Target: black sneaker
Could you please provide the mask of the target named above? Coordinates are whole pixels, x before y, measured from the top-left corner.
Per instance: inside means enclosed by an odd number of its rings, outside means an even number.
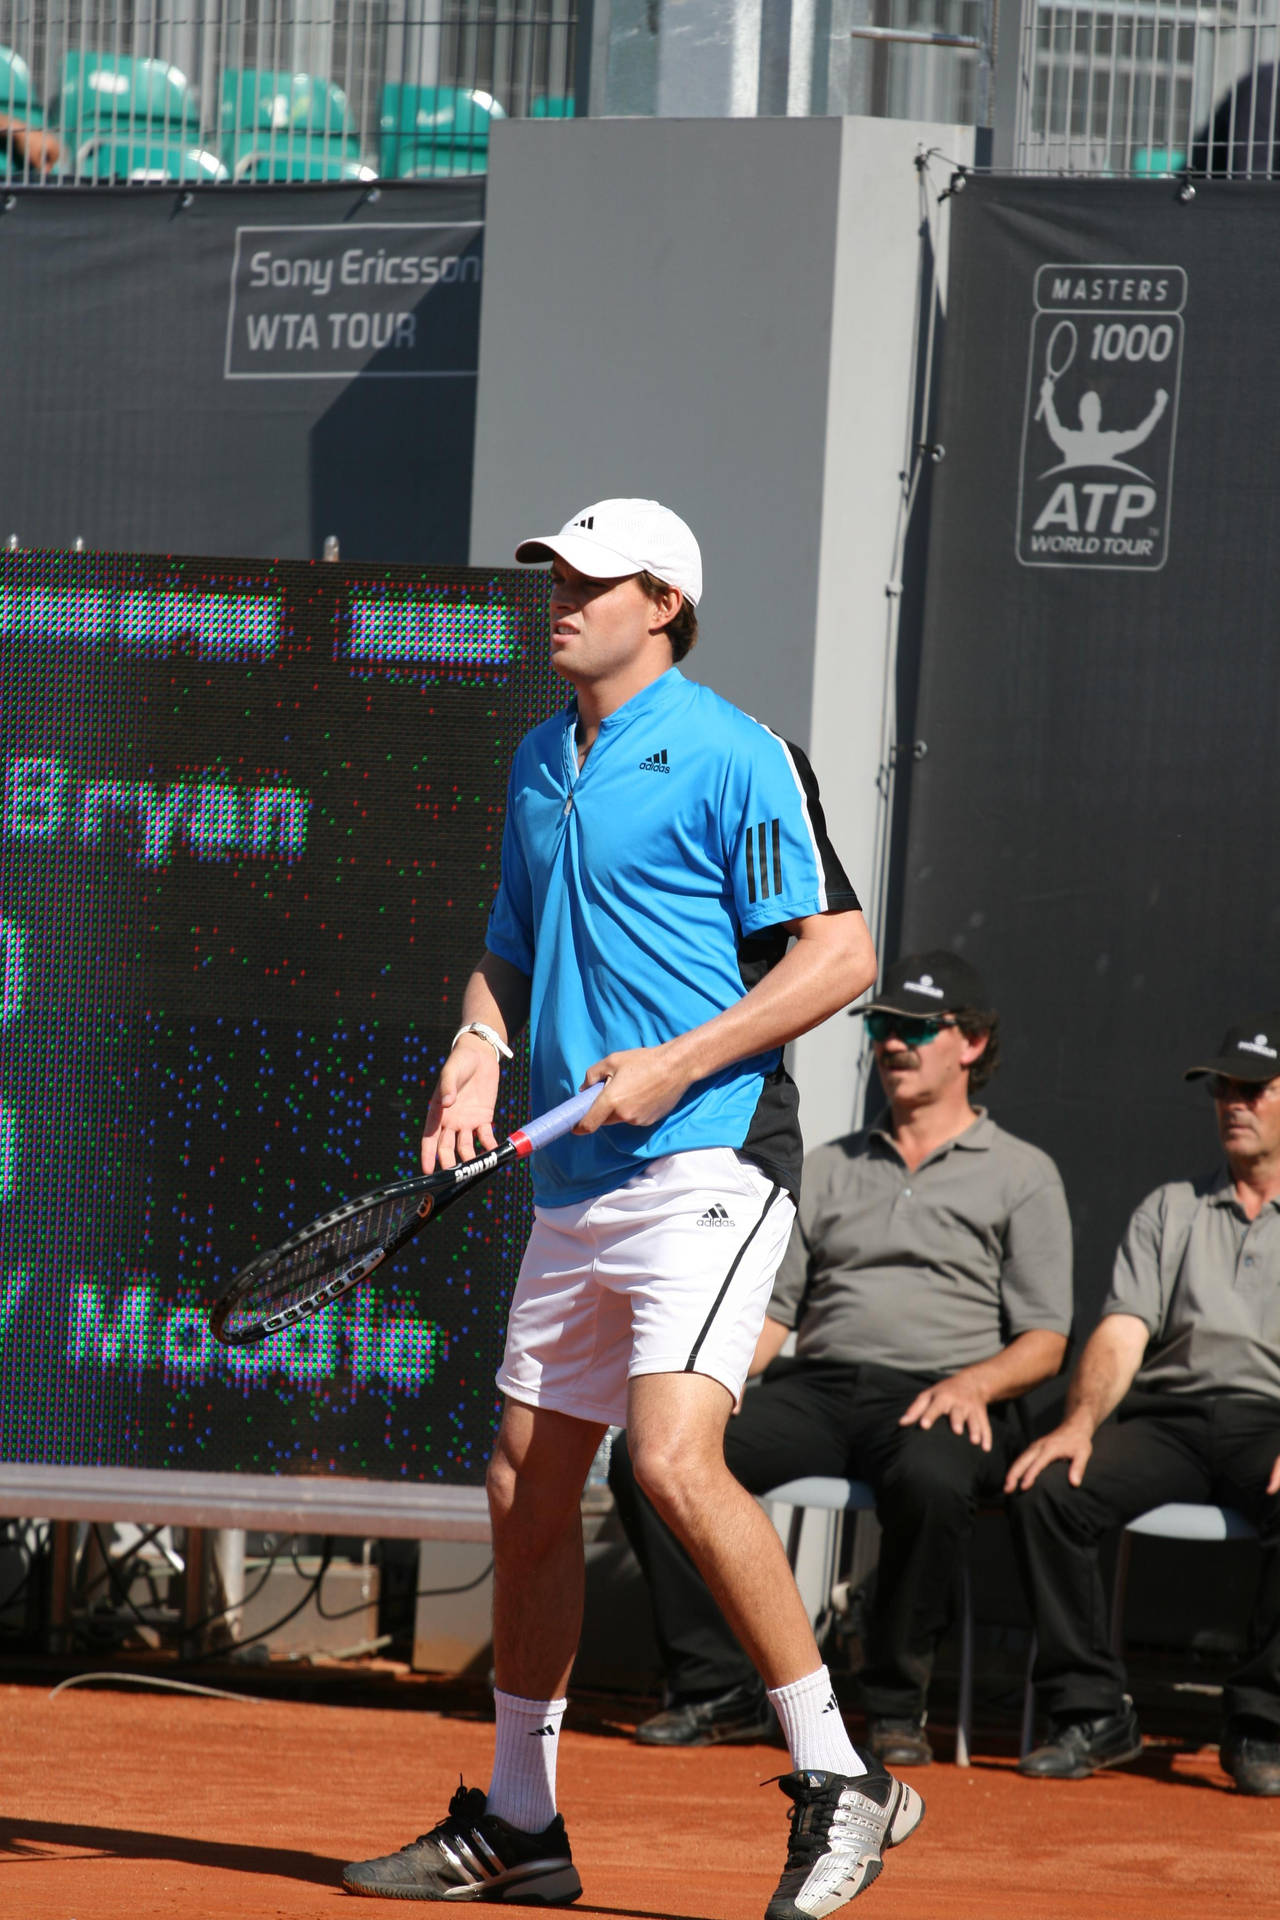
[[[486,1794],[460,1785],[452,1797],[446,1820],[396,1853],[344,1868],[342,1886],[354,1894],[403,1900],[506,1901],[546,1905],[570,1904],[583,1891],[560,1815],[538,1834],[525,1833],[486,1813]]]
[[[1262,1797],[1280,1796],[1280,1726],[1255,1720],[1229,1723],[1220,1748],[1220,1762],[1225,1772],[1234,1779],[1237,1789],[1246,1795]]]
[[[926,1732],[926,1717],[922,1715],[917,1719],[908,1717],[873,1717],[869,1719],[867,1744],[871,1752],[887,1767],[929,1765],[933,1760],[933,1751]]]
[[[707,1699],[677,1703],[638,1724],[634,1738],[641,1743],[677,1747],[696,1747],[723,1744],[755,1743],[774,1739],[780,1731],[777,1716],[761,1682],[748,1682]]]
[[[866,1775],[851,1777],[820,1771],[800,1771],[780,1778],[781,1789],[794,1803],[790,1816],[791,1828],[786,1865],[777,1888],[767,1908],[765,1920],[821,1920],[865,1890],[881,1872],[883,1851],[902,1842],[915,1830],[924,1814],[924,1803],[913,1788],[894,1779],[870,1753],[857,1750],[867,1767]]]
[[[1120,1711],[1096,1716],[1052,1716],[1047,1742],[1027,1754],[1019,1763],[1020,1772],[1033,1778],[1084,1779],[1103,1767],[1121,1764],[1141,1755],[1142,1741],[1132,1701],[1126,1694]]]

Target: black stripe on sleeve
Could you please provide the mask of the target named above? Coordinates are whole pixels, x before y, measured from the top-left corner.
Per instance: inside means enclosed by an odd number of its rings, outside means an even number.
[[[757,898],[757,888],[754,857],[754,837],[750,827],[745,835],[745,848],[748,896],[749,903],[754,904]]]
[[[772,820],[772,839],[774,882],[774,893],[781,896],[783,889],[781,843],[781,823],[779,817]]]
[[[768,858],[766,837],[768,825],[762,820],[757,827],[758,847],[758,855],[760,875],[761,898],[767,900],[770,895]]]
[[[818,851],[829,909],[857,909],[861,903],[830,841],[816,778],[804,752],[788,740],[785,744],[799,777],[811,826]]]

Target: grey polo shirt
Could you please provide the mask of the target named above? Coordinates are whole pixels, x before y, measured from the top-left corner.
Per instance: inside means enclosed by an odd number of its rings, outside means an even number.
[[[1198,1180],[1169,1183],[1147,1197],[1132,1216],[1116,1257],[1111,1289],[1101,1312],[1133,1314],[1146,1325],[1152,1338],[1133,1385],[1184,1394],[1209,1392],[1251,1394],[1280,1400],[1280,1202],[1271,1201],[1251,1223],[1237,1200],[1226,1168]]]
[[[888,1131],[877,1126],[824,1145],[806,1156],[797,1221],[774,1287],[769,1316],[797,1330],[797,1352],[805,1359],[879,1364],[905,1371],[941,1376],[993,1357],[1011,1338],[1034,1329],[1069,1334],[1072,1314],[1071,1231],[1065,1196],[1056,1166],[1044,1152],[1008,1134],[981,1110],[970,1127],[909,1172]]]

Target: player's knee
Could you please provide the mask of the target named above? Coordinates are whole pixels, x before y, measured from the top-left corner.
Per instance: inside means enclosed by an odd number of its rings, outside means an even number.
[[[639,1442],[632,1436],[630,1447],[632,1472],[635,1480],[652,1505],[669,1521],[697,1503],[700,1490],[704,1488],[714,1471],[683,1436],[658,1433]]]
[[[491,1517],[496,1526],[506,1519],[514,1507],[518,1478],[517,1468],[498,1443],[489,1462],[486,1474],[486,1491]]]

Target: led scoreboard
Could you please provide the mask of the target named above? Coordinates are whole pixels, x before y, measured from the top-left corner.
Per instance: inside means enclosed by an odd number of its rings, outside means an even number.
[[[488,1184],[375,1279],[319,1317],[256,1348],[227,1353],[210,1339],[205,1315],[217,1288],[257,1250],[336,1200],[415,1171],[421,1120],[497,885],[507,761],[518,736],[563,697],[546,666],[545,583],[541,575],[12,552],[0,557],[0,1460],[35,1464],[478,1484],[493,1430],[502,1325],[530,1209],[527,1176]],[[521,1063],[506,1075],[507,1122],[525,1117]]]

